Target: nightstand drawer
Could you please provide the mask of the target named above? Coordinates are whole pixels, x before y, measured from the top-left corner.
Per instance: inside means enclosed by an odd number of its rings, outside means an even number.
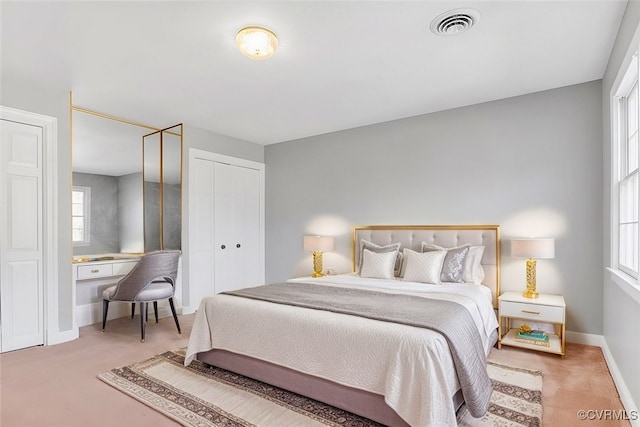
[[[507,301],[500,301],[500,315],[503,316],[548,322],[559,323],[564,323],[564,307],[551,306],[536,304],[523,303]]]

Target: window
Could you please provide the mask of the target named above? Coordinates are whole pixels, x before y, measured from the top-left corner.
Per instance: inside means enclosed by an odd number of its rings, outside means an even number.
[[[617,194],[616,206],[617,214],[617,231],[613,234],[617,236],[617,268],[637,280],[638,277],[640,258],[639,245],[640,239],[639,216],[639,196],[640,192],[638,167],[640,162],[639,137],[639,119],[640,115],[638,81],[638,63],[635,56],[619,84],[615,97],[615,102],[612,102],[613,111],[614,143],[615,147],[613,160],[614,178],[614,194]]]
[[[72,192],[72,238],[74,246],[88,246],[90,243],[90,211],[91,187],[78,187],[74,186]]]

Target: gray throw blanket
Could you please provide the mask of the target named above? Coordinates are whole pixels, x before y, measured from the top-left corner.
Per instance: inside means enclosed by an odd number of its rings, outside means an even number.
[[[470,412],[476,418],[483,416],[488,409],[492,392],[492,387],[486,368],[486,358],[478,331],[470,314],[465,307],[458,303],[450,301],[425,298],[410,295],[396,294],[351,288],[345,288],[305,283],[280,283],[224,292],[224,294],[313,309],[322,310],[430,329],[442,334],[448,342],[465,401]]]

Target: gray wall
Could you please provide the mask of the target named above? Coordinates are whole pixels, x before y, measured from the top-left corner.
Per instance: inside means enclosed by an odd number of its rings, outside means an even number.
[[[608,348],[615,360],[617,367],[629,390],[630,397],[635,403],[626,401],[628,410],[636,410],[640,401],[640,371],[638,367],[637,358],[640,353],[640,341],[632,338],[637,334],[637,327],[640,323],[640,291],[634,290],[633,295],[629,294],[629,286],[625,289],[612,281],[607,271],[602,270],[600,277],[603,282],[604,328],[604,335]],[[603,149],[602,153],[604,174],[603,219],[603,262],[606,267],[611,265],[610,201],[611,197],[611,146],[610,93],[614,82],[640,21],[640,1],[629,1],[621,25],[603,80],[603,109],[602,113],[603,129]]]
[[[156,182],[144,181],[144,230],[145,252],[150,252],[160,250],[160,188],[159,183]]]
[[[509,256],[508,240],[513,237],[551,237],[556,239],[556,259],[538,261],[538,288],[540,292],[565,295],[569,330],[597,334],[602,334],[602,212],[601,81],[578,85],[299,140],[267,146],[265,150],[266,170],[266,226],[267,282],[280,281],[293,276],[309,275],[312,267],[311,255],[303,251],[302,242],[304,234],[336,235],[336,250],[325,254],[324,266],[342,272],[351,271],[351,226],[371,224],[497,224],[501,226],[503,245],[502,272],[502,290],[524,290],[525,262]]]
[[[74,246],[73,253],[77,255],[112,253],[120,252],[118,209],[118,177],[83,173],[73,173],[73,185],[91,188],[89,234],[91,243],[87,246]]]
[[[181,210],[181,188],[180,184],[163,184],[163,245],[164,249],[181,249],[181,223],[182,219]]]

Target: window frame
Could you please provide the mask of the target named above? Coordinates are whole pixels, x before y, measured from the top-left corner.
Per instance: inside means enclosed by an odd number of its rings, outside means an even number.
[[[81,186],[72,186],[72,198],[71,202],[72,206],[72,226],[72,242],[74,247],[89,246],[91,242],[90,230],[91,220],[91,187]],[[80,241],[73,240],[73,217],[78,217],[81,215],[73,215],[73,192],[83,192],[83,206],[84,230],[83,228],[84,239]]]
[[[625,73],[625,77],[617,92],[617,110],[618,119],[615,125],[618,127],[617,138],[614,142],[618,147],[616,160],[618,167],[616,175],[618,219],[617,224],[618,245],[617,268],[637,281],[639,274],[640,255],[638,249],[640,238],[638,203],[639,195],[638,177],[639,173],[638,168],[640,161],[640,156],[638,152],[638,140],[640,116],[640,110],[638,84],[638,73],[636,61],[632,61]],[[630,111],[635,117],[635,125],[633,129],[630,128]],[[622,228],[632,228],[631,232],[624,233]],[[632,142],[635,138],[635,154],[632,149]],[[626,246],[627,252],[622,246]]]

